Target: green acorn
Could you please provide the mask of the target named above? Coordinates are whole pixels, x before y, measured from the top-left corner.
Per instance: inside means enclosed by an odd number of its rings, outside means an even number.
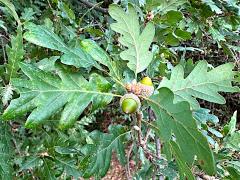
[[[147,97],[151,96],[153,94],[154,90],[154,88],[151,78],[147,77],[145,77],[140,81],[141,85],[141,95]]]
[[[142,79],[140,82],[142,84],[149,86],[153,86],[153,84],[151,78],[150,78],[147,76],[143,78]]]
[[[132,94],[125,94],[120,100],[120,104],[121,108],[124,113],[129,114],[133,113],[139,110],[141,106],[141,104],[140,100],[137,95],[130,93]]]

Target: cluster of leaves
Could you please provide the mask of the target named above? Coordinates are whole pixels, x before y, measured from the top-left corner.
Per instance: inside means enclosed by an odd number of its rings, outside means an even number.
[[[75,1],[64,1],[58,0],[46,1],[36,0],[31,3],[27,0],[17,1],[0,0],[4,18],[0,22],[2,50],[0,72],[1,100],[1,120],[10,120],[1,122],[0,147],[0,176],[10,180],[15,176],[25,179],[31,177],[42,179],[64,179],[70,176],[75,178],[104,177],[109,169],[112,155],[115,151],[121,164],[125,165],[129,163],[129,158],[135,159],[136,163],[142,165],[134,173],[135,178],[149,179],[154,176],[163,176],[173,179],[177,177],[193,179],[197,172],[190,171],[193,165],[198,171],[203,170],[206,174],[235,179],[240,177],[240,166],[235,157],[239,150],[239,133],[236,129],[236,112],[227,126],[218,128],[218,117],[209,114],[210,110],[201,108],[198,99],[220,104],[225,104],[225,99],[218,92],[239,92],[239,88],[231,85],[233,81],[239,81],[239,77],[235,79],[234,63],[227,63],[214,67],[203,59],[214,44],[229,56],[229,60],[237,64],[239,49],[240,9],[238,2],[233,0],[225,2],[173,0],[117,1],[108,8],[108,14],[103,18],[101,12],[95,11],[96,5],[89,9]],[[144,74],[154,79],[156,90],[153,96],[144,99],[142,109],[143,117],[140,132],[148,138],[143,146],[139,145],[136,129],[136,120],[121,125],[111,124],[105,133],[98,129],[90,132],[86,125],[94,121],[99,111],[109,111],[114,108],[119,113],[122,119],[129,119],[129,116],[123,116],[118,106],[119,100],[126,92],[124,84],[133,80],[139,80]],[[159,153],[154,147],[159,137],[162,144],[162,157],[148,157]],[[133,144],[133,157],[126,157],[125,150],[129,144]],[[151,119],[151,110],[155,115],[155,120]],[[194,53],[200,54],[200,59],[196,59]]]

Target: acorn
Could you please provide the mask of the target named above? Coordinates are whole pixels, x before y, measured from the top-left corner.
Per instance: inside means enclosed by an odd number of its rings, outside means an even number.
[[[140,109],[141,105],[140,99],[135,94],[129,93],[131,94],[125,94],[120,100],[120,104],[121,108],[124,113],[129,114],[134,113]]]
[[[142,84],[150,86],[154,86],[153,85],[151,78],[150,78],[147,76],[143,78],[142,79],[140,82]]]
[[[149,97],[153,94],[154,90],[154,88],[151,78],[147,77],[145,77],[140,81],[141,87],[141,91],[142,89],[141,94],[142,96]]]

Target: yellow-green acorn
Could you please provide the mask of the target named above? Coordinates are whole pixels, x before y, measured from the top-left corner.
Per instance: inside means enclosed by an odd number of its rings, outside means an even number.
[[[142,89],[141,94],[143,96],[148,97],[152,95],[154,91],[154,88],[151,78],[147,77],[145,77],[140,81],[141,85],[141,91]]]
[[[153,85],[151,78],[150,78],[147,76],[143,78],[142,79],[140,82],[142,84],[150,86],[154,86]]]
[[[141,106],[141,104],[140,100],[137,95],[130,93],[132,94],[125,94],[120,100],[120,105],[123,112],[127,114],[130,114],[135,112],[138,111]]]

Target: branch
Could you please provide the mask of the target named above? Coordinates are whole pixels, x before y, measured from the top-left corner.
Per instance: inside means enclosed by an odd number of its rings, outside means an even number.
[[[152,129],[148,128],[146,134],[146,135],[143,141],[144,141],[144,145],[145,143],[146,145],[151,132],[151,130]]]
[[[131,179],[131,175],[130,164],[130,159],[131,153],[133,149],[134,144],[132,143],[127,154],[127,165],[126,169],[127,173],[126,171],[127,179]]]
[[[158,159],[161,159],[161,142],[159,138],[155,135],[155,141],[156,155]],[[154,113],[151,109],[150,106],[148,110],[149,118],[150,121],[154,121],[156,118]],[[165,179],[164,178],[161,174],[158,179],[161,180]],[[157,172],[160,168],[160,164],[157,169]]]
[[[159,138],[155,136],[155,142],[156,148],[155,146],[156,150],[156,155],[160,160],[161,156],[161,143]]]
[[[140,145],[141,146],[146,147],[146,143],[145,145],[142,138],[141,125],[142,120],[142,116],[141,112],[137,112],[136,115],[137,121],[137,125],[139,129],[137,132],[138,132],[138,142]]]
[[[96,4],[89,2],[86,0],[79,0],[80,2],[81,3],[90,8],[92,8],[104,14],[108,14],[108,9],[103,8],[99,7],[98,6],[97,8],[98,4]]]
[[[150,107],[148,108],[149,122],[151,122],[155,120],[155,118],[154,114]],[[148,127],[147,130],[146,135],[144,139],[144,144],[147,144],[148,139],[151,132],[151,128]]]

